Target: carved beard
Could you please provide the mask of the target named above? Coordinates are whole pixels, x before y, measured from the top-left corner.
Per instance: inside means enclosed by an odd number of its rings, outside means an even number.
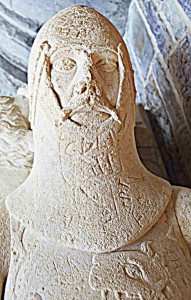
[[[59,149],[60,157],[61,171],[63,178],[69,185],[73,185],[75,187],[80,186],[84,182],[88,183],[92,182],[92,177],[96,180],[101,177],[102,178],[108,175],[120,173],[122,170],[121,158],[116,155],[117,151],[116,125],[118,126],[114,120],[111,125],[104,131],[99,135],[92,140],[83,136],[73,139],[71,135],[67,136],[67,143],[66,140],[66,135],[62,133],[64,140],[60,140]]]
[[[73,156],[73,160],[77,160],[80,159],[88,161],[92,161],[97,157],[111,153],[115,151],[118,143],[119,137],[122,127],[122,125],[120,124],[111,117],[104,113],[93,112],[89,111],[90,112],[79,113],[75,119],[69,117],[64,123],[61,131],[59,140],[60,140],[61,153],[65,153],[71,156]],[[85,121],[86,125],[81,125]]]
[[[75,182],[79,182],[89,176],[104,174],[106,175],[109,169],[113,173],[110,165],[113,155],[115,155],[117,145],[123,126],[120,121],[118,115],[117,110],[110,105],[106,97],[101,97],[95,94],[91,94],[89,90],[87,94],[82,96],[71,99],[67,107],[62,110],[64,114],[65,119],[60,131],[60,159],[62,167],[62,172],[66,180],[70,178],[70,182],[74,180],[74,173],[75,175]],[[117,167],[119,169],[120,162]]]
[[[104,151],[114,145],[117,138],[117,135],[121,129],[122,125],[117,111],[109,102],[106,96],[102,94],[98,88],[94,85],[94,93],[91,88],[87,90],[87,92],[80,96],[73,96],[67,105],[62,109],[62,113],[63,125],[60,131],[60,139],[67,141],[71,144],[73,142],[81,144],[81,147],[84,148],[84,153],[88,152],[93,145],[99,151]]]

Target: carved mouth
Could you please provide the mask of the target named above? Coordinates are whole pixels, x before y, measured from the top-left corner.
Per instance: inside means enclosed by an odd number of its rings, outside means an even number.
[[[94,126],[99,125],[101,124],[111,117],[111,115],[107,113],[93,110],[89,110],[91,111],[81,111],[77,112],[69,118],[78,125],[91,126],[89,125]]]

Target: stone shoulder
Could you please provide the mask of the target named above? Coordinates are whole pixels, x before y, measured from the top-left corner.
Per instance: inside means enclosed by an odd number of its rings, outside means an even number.
[[[179,226],[184,237],[187,243],[190,250],[191,252],[191,189],[183,187],[179,187],[175,186],[173,188],[172,198],[174,205],[175,212]]]

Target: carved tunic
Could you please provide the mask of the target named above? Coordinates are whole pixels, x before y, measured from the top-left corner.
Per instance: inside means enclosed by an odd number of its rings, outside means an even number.
[[[14,264],[14,269],[12,268],[8,283],[10,288],[9,292],[11,296],[7,295],[7,299],[28,299],[50,300],[73,299],[103,300],[108,299],[139,299],[152,300],[159,299],[180,300],[191,299],[191,259],[189,251],[180,231],[176,218],[173,205],[173,200],[171,200],[166,210],[158,221],[150,231],[144,235],[136,242],[112,252],[98,253],[87,252],[65,247],[44,239],[33,232],[28,228],[24,227],[18,222],[12,219],[12,230],[19,233],[19,239],[14,240],[12,247]]]

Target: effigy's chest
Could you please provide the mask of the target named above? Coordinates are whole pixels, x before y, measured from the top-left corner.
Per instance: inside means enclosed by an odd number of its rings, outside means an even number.
[[[183,238],[180,233],[172,205],[170,204],[166,211],[154,227],[147,232],[143,237],[136,242],[130,245],[124,246],[112,252],[102,253],[95,253],[82,251],[78,249],[66,248],[62,245],[58,245],[41,239],[33,234],[29,230],[20,231],[22,236],[20,246],[18,244],[18,238],[15,242],[15,247],[20,247],[20,251],[16,252],[21,254],[21,248],[23,254],[19,256],[15,255],[15,268],[12,272],[12,282],[10,291],[14,292],[18,296],[13,297],[11,293],[11,299],[20,299],[59,300],[63,299],[86,300],[140,299],[151,300],[161,299],[180,300],[191,299],[191,261],[189,253]]]
[[[135,243],[123,247],[112,253],[99,254],[94,257],[90,281],[92,287],[98,290],[116,291],[125,295],[129,299],[146,299],[150,300],[157,299],[191,299],[191,261],[190,254],[178,226],[172,205],[169,205],[166,211],[158,222],[151,230]]]

